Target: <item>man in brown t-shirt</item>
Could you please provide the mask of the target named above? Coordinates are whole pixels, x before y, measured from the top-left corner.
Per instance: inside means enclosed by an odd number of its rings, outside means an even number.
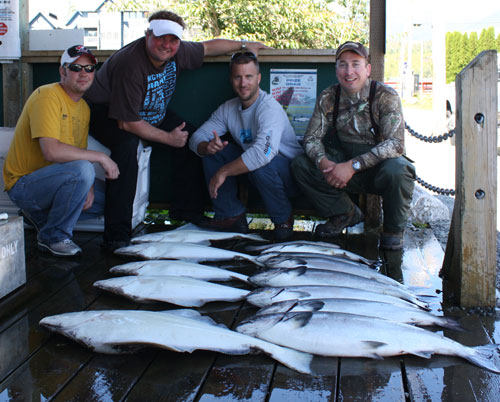
[[[94,83],[85,97],[91,108],[90,134],[111,150],[111,157],[120,167],[120,179],[107,182],[105,214],[104,247],[109,250],[128,245],[131,237],[131,222],[138,170],[136,154],[138,143],[141,139],[166,145],[172,152],[175,192],[171,211],[176,218],[197,223],[202,217],[201,205],[205,188],[199,159],[186,146],[187,137],[196,130],[167,109],[179,74],[184,69],[196,69],[201,67],[204,56],[220,55],[236,51],[244,47],[257,54],[259,49],[268,48],[260,42],[245,42],[222,39],[216,39],[198,43],[181,40],[185,24],[182,18],[174,13],[162,10],[151,15],[145,36],[125,46],[110,57],[97,72]]]

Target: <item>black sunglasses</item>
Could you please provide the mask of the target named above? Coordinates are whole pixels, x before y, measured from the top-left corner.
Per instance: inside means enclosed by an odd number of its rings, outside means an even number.
[[[232,55],[230,61],[233,62],[241,57],[247,57],[253,60],[257,60],[257,58],[255,54],[249,51],[245,51],[245,52],[238,51]]]
[[[70,71],[75,72],[79,72],[83,69],[84,69],[86,73],[91,73],[95,71],[96,67],[96,65],[89,65],[71,64],[67,64],[66,66]]]

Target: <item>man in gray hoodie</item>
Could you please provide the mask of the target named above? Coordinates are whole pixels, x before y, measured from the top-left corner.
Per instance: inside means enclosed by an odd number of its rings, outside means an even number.
[[[277,241],[287,240],[293,234],[293,220],[292,207],[289,199],[298,193],[291,176],[289,166],[292,159],[303,152],[287,116],[281,105],[271,96],[259,88],[261,78],[258,61],[252,52],[238,52],[232,55],[230,66],[232,88],[238,96],[222,104],[212,115],[193,135],[189,143],[190,149],[202,158],[204,171],[215,213],[214,219],[204,225],[209,228],[218,230],[244,232],[248,231],[245,208],[237,197],[237,186],[236,175],[247,174],[250,181],[259,192],[268,213],[275,226],[274,236]],[[229,132],[235,142],[222,141],[220,137]]]

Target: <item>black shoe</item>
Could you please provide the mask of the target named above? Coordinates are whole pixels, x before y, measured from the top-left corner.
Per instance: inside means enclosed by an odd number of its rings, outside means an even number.
[[[249,229],[245,213],[233,217],[221,219],[207,219],[199,225],[197,225],[205,229],[228,232],[248,233]]]
[[[274,239],[277,242],[283,242],[289,240],[293,235],[294,218],[292,214],[290,216],[286,222],[279,224],[274,224],[275,227],[273,231]]]
[[[405,233],[394,233],[384,232],[381,236],[380,243],[380,247],[385,250],[391,250],[395,251],[397,250],[401,250],[403,246],[403,234]]]
[[[130,241],[118,240],[105,240],[101,245],[101,249],[104,251],[113,253],[116,250],[120,248],[129,246],[130,245]]]
[[[37,233],[37,235],[40,231],[38,224],[35,222],[29,214],[29,213],[21,209],[18,211],[18,215],[23,217],[25,223],[26,223],[35,229]]]
[[[354,204],[352,210],[348,213],[334,216],[330,218],[326,223],[318,225],[315,232],[319,237],[324,238],[329,238],[337,236],[342,232],[344,228],[353,226],[360,222],[364,220],[364,215],[360,209]]]

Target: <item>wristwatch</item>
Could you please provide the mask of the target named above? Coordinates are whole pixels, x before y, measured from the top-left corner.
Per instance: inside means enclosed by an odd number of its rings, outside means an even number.
[[[361,170],[361,163],[357,160],[353,160],[352,162],[352,166],[355,172],[357,172]]]
[[[241,39],[241,49],[242,51],[246,51],[247,49],[247,41],[245,39]]]

